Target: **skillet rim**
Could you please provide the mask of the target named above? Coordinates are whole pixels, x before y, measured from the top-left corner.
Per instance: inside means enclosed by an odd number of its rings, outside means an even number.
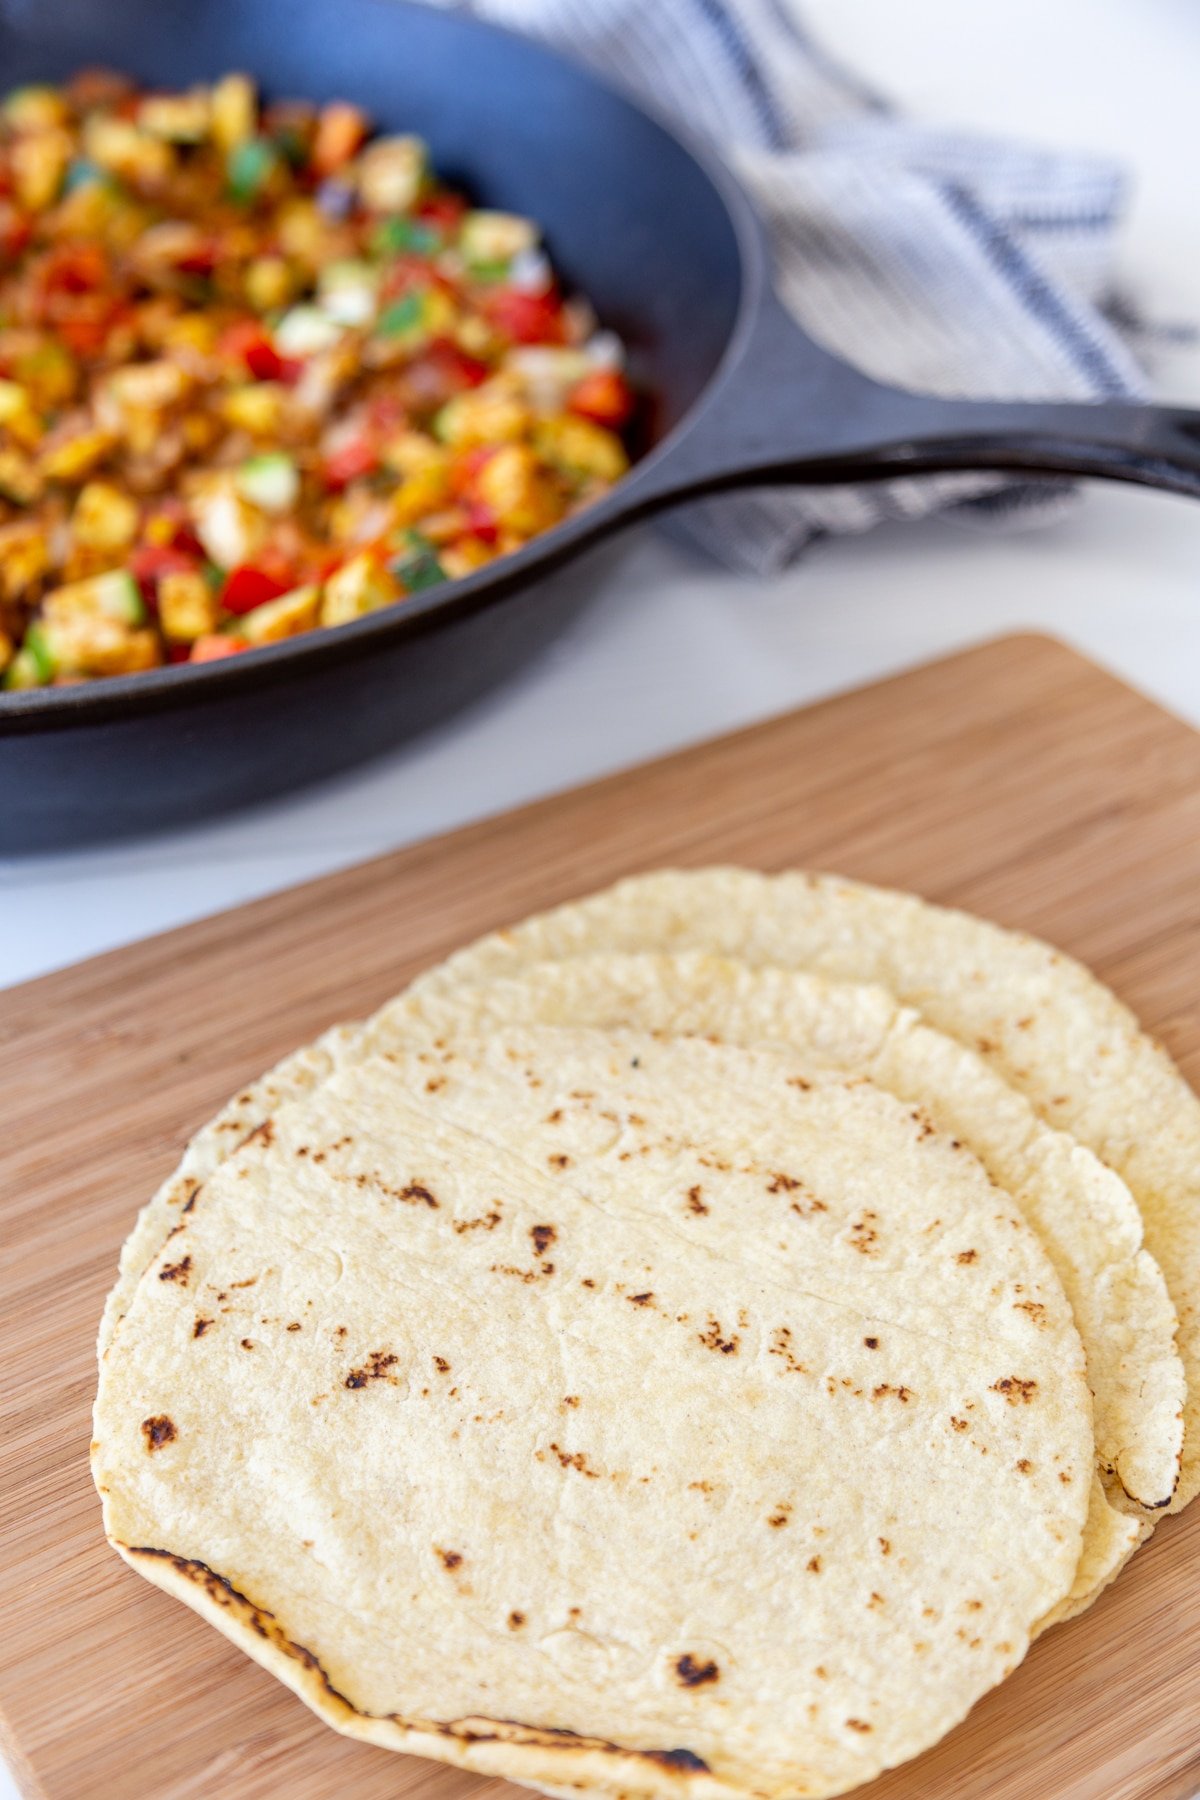
[[[57,688],[0,691],[0,739],[177,710],[252,688],[281,686],[293,670],[336,665],[370,655],[372,646],[427,634],[444,623],[501,603],[511,592],[602,538],[635,513],[640,496],[691,433],[746,352],[770,279],[770,258],[765,229],[747,193],[718,150],[660,109],[593,71],[583,60],[510,29],[457,11],[449,15],[458,28],[518,45],[522,53],[564,64],[657,128],[699,168],[724,208],[732,230],[738,261],[737,309],[721,354],[696,398],[673,426],[602,499],[482,569],[350,622],[314,630],[211,663],[184,663]],[[415,0],[364,0],[392,16],[406,11],[441,17],[440,9]]]

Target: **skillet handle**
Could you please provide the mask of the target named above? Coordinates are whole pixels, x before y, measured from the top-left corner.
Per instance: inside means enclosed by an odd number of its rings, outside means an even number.
[[[1200,498],[1200,410],[1120,401],[1091,403],[970,401],[919,395],[881,385],[812,343],[773,295],[768,296],[720,376],[714,393],[664,453],[637,468],[627,483],[632,510],[641,513],[699,496],[747,486],[858,482],[951,471],[998,471],[1026,476],[1092,476],[1146,485]]]

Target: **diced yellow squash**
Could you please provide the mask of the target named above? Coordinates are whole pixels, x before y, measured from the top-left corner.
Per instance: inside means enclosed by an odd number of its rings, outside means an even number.
[[[379,137],[368,145],[358,160],[357,183],[362,200],[370,210],[388,213],[408,211],[418,199],[428,170],[428,150],[423,141],[415,136]]]
[[[424,514],[444,506],[451,493],[447,463],[427,462],[403,479],[393,494],[389,504],[393,523],[400,526],[415,524]]]
[[[69,110],[63,95],[53,86],[32,84],[12,90],[4,99],[2,110],[5,121],[17,132],[40,131],[69,123]]]
[[[71,482],[79,480],[96,468],[114,446],[115,435],[107,430],[83,430],[44,452],[40,460],[41,475],[48,480]]]
[[[197,311],[189,311],[171,320],[163,329],[162,342],[164,349],[174,352],[192,352],[201,357],[210,355],[217,341],[219,326],[211,315]]]
[[[190,643],[214,630],[220,621],[221,610],[218,598],[201,571],[177,570],[164,573],[158,581],[158,606],[160,623],[165,634],[174,641]]]
[[[192,505],[196,533],[207,555],[221,568],[228,569],[252,560],[267,536],[268,522],[262,513],[248,503],[229,485],[221,483],[196,498]]]
[[[8,601],[24,600],[40,583],[50,567],[50,545],[46,530],[34,521],[18,520],[0,528],[0,597]]]
[[[588,475],[611,483],[621,477],[629,467],[628,454],[616,434],[589,420],[573,415],[564,415],[540,421],[534,435],[535,446],[546,461],[573,474]]]
[[[141,101],[137,115],[137,122],[141,130],[169,142],[194,144],[203,141],[210,128],[210,96],[206,90],[197,88],[188,93],[176,94],[149,95]]]
[[[83,129],[83,149],[88,158],[137,186],[153,187],[161,184],[171,172],[174,160],[171,145],[141,132],[133,122],[96,112],[88,117]]]
[[[492,511],[500,525],[524,537],[532,536],[554,524],[563,514],[562,500],[550,476],[528,445],[508,444],[485,462],[476,480],[476,490],[482,503]]]
[[[429,435],[416,430],[401,430],[385,441],[381,451],[381,460],[386,468],[407,476],[430,467],[445,467],[448,462],[448,451]]]
[[[391,603],[400,596],[398,589],[373,553],[366,550],[351,559],[326,580],[320,607],[320,624],[330,626],[345,623]]]
[[[229,390],[220,401],[222,415],[231,424],[256,436],[271,436],[277,432],[286,406],[287,392],[282,384],[271,382],[254,382]]]
[[[247,301],[254,310],[263,313],[286,306],[296,291],[296,281],[292,268],[283,256],[263,255],[252,260],[244,274],[244,290]]]
[[[138,506],[129,496],[110,483],[95,481],[87,484],[79,493],[71,518],[71,533],[77,543],[104,552],[119,552],[132,543],[137,531],[139,516]]]
[[[526,402],[508,381],[502,379],[489,381],[476,388],[455,396],[438,412],[435,422],[436,435],[445,443],[460,448],[518,441],[527,434],[533,423],[533,414]]]
[[[321,594],[318,585],[309,585],[294,589],[246,613],[239,621],[238,633],[252,644],[258,645],[281,640],[311,629],[318,624],[321,608]]]
[[[122,411],[161,412],[178,403],[188,392],[192,385],[192,377],[178,362],[164,358],[130,365],[116,370],[107,377],[106,390]]]
[[[13,448],[0,449],[0,498],[9,500],[19,505],[28,505],[38,498],[42,491],[42,476],[27,457]]]
[[[59,196],[64,176],[71,160],[73,147],[71,136],[67,131],[55,129],[17,137],[10,151],[14,192],[19,203],[28,211],[41,212],[50,207]]]
[[[214,87],[211,94],[210,125],[212,137],[219,148],[228,151],[252,137],[257,129],[258,105],[255,84],[249,76],[239,73],[231,73],[222,78]]]
[[[313,201],[306,198],[297,198],[288,201],[281,207],[276,219],[276,228],[280,248],[286,256],[293,257],[310,266],[314,266],[322,259],[329,232],[328,225]]]
[[[21,384],[0,378],[0,425],[14,437],[25,448],[35,448],[43,432],[42,421],[32,405],[28,391]]]
[[[492,559],[492,554],[484,543],[477,537],[466,537],[456,544],[447,546],[439,551],[439,561],[448,578],[457,579],[483,566]]]
[[[467,262],[484,264],[507,262],[517,255],[536,247],[540,233],[534,222],[522,216],[495,210],[477,210],[466,214],[460,231],[459,246]]]

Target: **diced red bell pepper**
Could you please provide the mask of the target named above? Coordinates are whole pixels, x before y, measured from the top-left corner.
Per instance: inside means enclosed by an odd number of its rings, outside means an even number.
[[[63,244],[51,251],[38,271],[39,285],[44,294],[55,292],[79,295],[100,290],[108,285],[110,278],[109,258],[101,245],[87,239]]]
[[[156,609],[158,585],[163,576],[169,573],[193,572],[199,565],[197,558],[172,545],[141,544],[131,552],[127,564],[129,571],[138,582],[144,600],[151,609]]]
[[[251,648],[249,641],[241,637],[221,634],[211,634],[200,637],[192,644],[188,660],[197,664],[225,658]]]
[[[218,342],[217,351],[219,357],[231,364],[244,366],[256,380],[273,381],[284,379],[287,360],[281,356],[257,321],[247,319],[236,321],[225,329]]]
[[[560,300],[556,293],[529,293],[516,289],[500,287],[482,297],[482,308],[494,328],[519,344],[562,344],[565,340],[565,324]]]
[[[493,547],[499,538],[499,523],[491,508],[479,502],[469,502],[466,508],[467,517],[471,532],[484,543]]]
[[[281,578],[259,565],[242,564],[231,570],[219,594],[220,604],[225,610],[240,616],[288,591],[294,583],[289,575]]]
[[[619,429],[628,422],[633,410],[633,395],[623,375],[615,370],[596,370],[581,379],[572,390],[567,401],[569,410],[610,429]]]
[[[481,385],[491,372],[487,363],[462,350],[449,339],[438,339],[430,347],[423,360],[434,368],[441,378],[444,386],[450,394]]]
[[[423,222],[449,235],[457,230],[467,210],[466,203],[461,197],[446,193],[432,194],[422,201],[416,209],[417,217]]]
[[[364,436],[354,438],[331,454],[322,464],[322,475],[327,486],[333,489],[343,488],[351,481],[376,472],[379,466],[379,456],[377,448],[370,438]]]

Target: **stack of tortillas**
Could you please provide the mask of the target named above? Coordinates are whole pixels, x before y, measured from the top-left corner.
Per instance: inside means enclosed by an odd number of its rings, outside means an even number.
[[[242,1094],[198,1136],[133,1230],[103,1323],[93,1459],[110,1541],[144,1576],[187,1601],[344,1733],[564,1794],[814,1796],[841,1793],[933,1743],[1019,1662],[1038,1631],[1087,1607],[1166,1512],[1200,1488],[1200,1102],[1122,1004],[1081,966],[1037,941],[914,899],[829,877],[723,870],[646,875],[483,940],[428,973],[362,1027],[339,1027]]]

